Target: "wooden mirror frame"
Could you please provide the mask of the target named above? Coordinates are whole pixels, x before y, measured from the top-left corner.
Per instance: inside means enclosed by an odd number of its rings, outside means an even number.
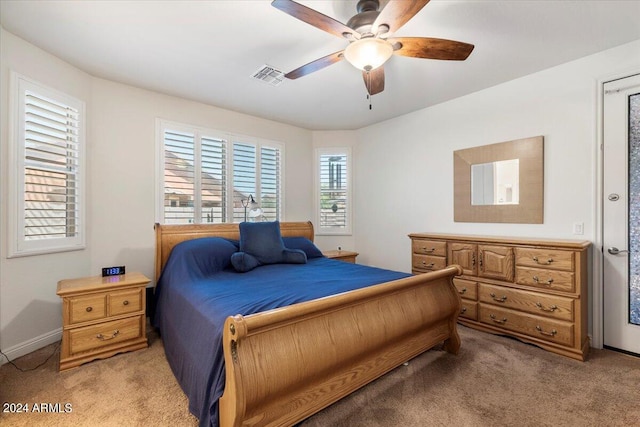
[[[543,136],[533,137],[454,151],[454,222],[519,223],[543,224],[544,150],[544,141]],[[471,165],[480,164],[511,159],[519,159],[519,205],[471,205]]]

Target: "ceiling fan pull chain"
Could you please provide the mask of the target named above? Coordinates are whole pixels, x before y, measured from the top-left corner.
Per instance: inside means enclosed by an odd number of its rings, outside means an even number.
[[[371,96],[369,93],[369,91],[371,87],[371,75],[370,70],[367,70],[367,77],[368,81],[367,90],[367,99],[369,102],[369,109],[372,110],[371,97]]]

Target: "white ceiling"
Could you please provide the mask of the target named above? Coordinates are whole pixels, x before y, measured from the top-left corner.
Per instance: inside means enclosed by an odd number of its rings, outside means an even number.
[[[475,49],[466,61],[439,61],[393,56],[385,66],[386,83],[384,92],[373,97],[370,111],[361,73],[344,61],[296,80],[287,80],[276,88],[249,77],[264,64],[288,72],[308,62],[344,48],[347,42],[293,18],[271,6],[269,0],[167,1],[19,1],[1,0],[0,5],[0,22],[4,29],[34,44],[95,76],[132,85],[314,130],[355,129],[423,108],[628,42],[640,39],[640,1],[496,0],[432,0],[417,15],[398,31],[395,35],[445,38],[475,44]],[[356,1],[317,1],[299,1],[344,23],[354,14]]]

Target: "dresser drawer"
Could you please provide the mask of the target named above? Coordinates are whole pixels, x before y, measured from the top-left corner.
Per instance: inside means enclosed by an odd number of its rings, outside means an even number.
[[[413,253],[412,258],[412,268],[417,269],[431,271],[438,270],[442,269],[446,267],[446,258],[444,257],[428,255],[422,255]]]
[[[486,324],[521,333],[533,337],[568,346],[574,346],[574,328],[573,324],[523,313],[508,309],[485,304],[479,302],[479,321]]]
[[[87,321],[105,318],[107,314],[106,309],[106,294],[101,293],[92,295],[73,297],[69,298],[69,312],[70,324],[79,323]]]
[[[477,320],[478,303],[469,301],[463,299],[461,302],[461,308],[459,316],[468,319],[473,320]]]
[[[532,286],[544,289],[550,289],[569,292],[575,292],[574,273],[561,271],[523,267],[516,267],[516,283],[523,285]]]
[[[476,301],[478,297],[478,283],[474,281],[466,280],[465,279],[453,278],[453,282],[459,294],[460,294],[461,298]]]
[[[143,298],[141,289],[137,289],[131,291],[113,292],[108,295],[109,309],[110,316],[135,312],[142,310]]]
[[[412,239],[412,252],[418,254],[429,255],[433,255],[445,257],[447,250],[446,251],[447,246],[446,242],[417,239]]]
[[[574,271],[574,252],[552,249],[515,248],[516,260],[516,265],[532,267],[570,271]]]
[[[69,331],[69,337],[70,353],[75,354],[88,351],[92,351],[99,348],[137,338],[142,337],[142,315],[129,318],[107,322],[95,325],[78,328]]]
[[[527,291],[481,283],[480,283],[478,292],[480,302],[486,303],[548,317],[569,321],[574,321],[574,299],[562,297],[551,295],[547,295],[536,292]]]

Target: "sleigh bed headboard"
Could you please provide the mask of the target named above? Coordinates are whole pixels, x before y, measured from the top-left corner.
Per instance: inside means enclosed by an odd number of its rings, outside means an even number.
[[[157,223],[154,226],[156,236],[155,269],[155,281],[157,281],[163,269],[174,246],[179,243],[188,240],[206,237],[220,237],[233,240],[239,240],[240,236],[239,227],[238,223],[211,224],[164,225]],[[304,237],[312,241],[314,240],[314,233],[313,224],[309,221],[305,222],[280,222],[281,235],[284,237]]]

